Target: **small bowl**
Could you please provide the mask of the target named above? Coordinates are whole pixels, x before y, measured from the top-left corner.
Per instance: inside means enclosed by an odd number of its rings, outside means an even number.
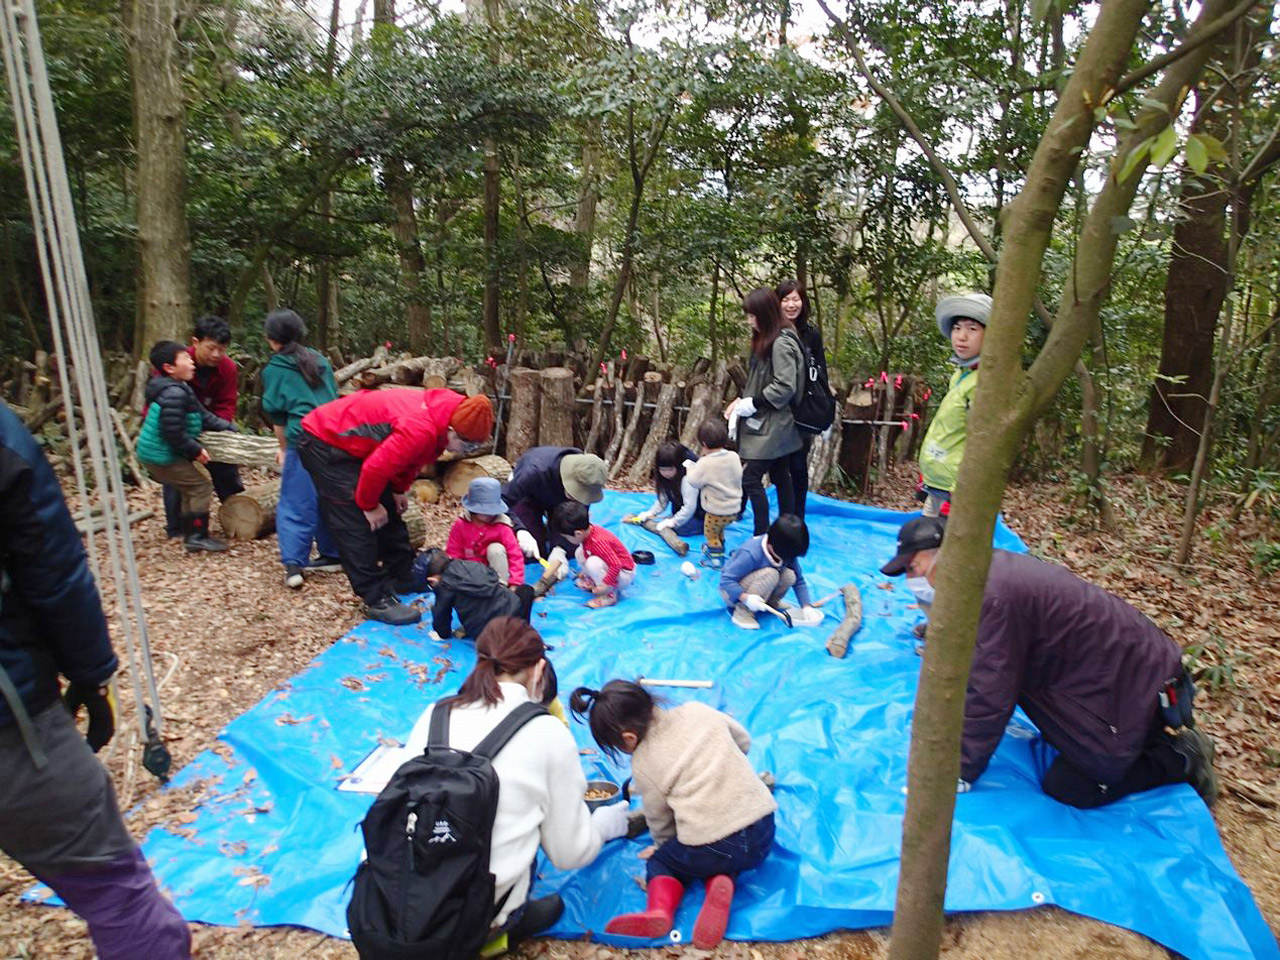
[[[606,780],[587,780],[587,791],[609,791],[610,796],[599,799],[584,799],[589,809],[593,811],[599,807],[617,802],[621,797],[621,790],[616,783]]]

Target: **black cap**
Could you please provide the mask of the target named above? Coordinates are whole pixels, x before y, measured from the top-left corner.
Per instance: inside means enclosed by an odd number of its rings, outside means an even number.
[[[898,553],[880,569],[882,573],[889,576],[896,576],[904,573],[913,555],[922,550],[935,549],[941,546],[945,530],[945,522],[938,518],[921,516],[911,519],[901,527],[898,536]]]

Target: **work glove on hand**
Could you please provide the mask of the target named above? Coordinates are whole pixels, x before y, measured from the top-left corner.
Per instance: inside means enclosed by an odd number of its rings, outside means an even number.
[[[629,810],[627,803],[619,802],[596,808],[591,814],[591,822],[597,834],[604,843],[623,837],[627,833]]]
[[[541,555],[538,543],[534,536],[528,530],[521,530],[516,532],[516,539],[518,544],[524,555],[528,559],[540,559]]]
[[[751,417],[758,411],[752,397],[743,397],[738,400],[735,406],[734,413],[740,418]]]
[[[82,705],[86,708],[89,722],[85,740],[95,754],[112,739],[115,729],[115,719],[116,707],[109,681],[98,685],[72,681],[68,687],[63,698],[64,704],[74,719]]]
[[[659,531],[674,529],[675,525],[675,522],[673,518],[667,518],[657,523],[656,526]]]
[[[556,566],[558,561],[558,567],[556,571],[556,579],[561,582],[569,575],[569,568],[567,556],[565,550],[560,547],[553,548],[547,557],[548,569]]]
[[[744,593],[741,598],[742,603],[750,610],[755,613],[760,613],[765,611],[768,606],[766,600],[758,595],[750,593]]]

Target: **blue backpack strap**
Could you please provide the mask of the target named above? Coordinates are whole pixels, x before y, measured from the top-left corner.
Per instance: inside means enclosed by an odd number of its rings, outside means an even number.
[[[545,707],[540,704],[532,702],[526,702],[521,704],[514,710],[470,752],[474,755],[481,756],[491,761],[501,750],[516,732],[535,717],[549,714]]]
[[[446,701],[439,701],[434,706],[430,723],[426,747],[448,747],[449,732],[450,706]]]

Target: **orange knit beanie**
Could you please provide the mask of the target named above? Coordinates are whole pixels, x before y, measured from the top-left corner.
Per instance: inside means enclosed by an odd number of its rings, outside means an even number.
[[[482,393],[466,399],[456,408],[450,421],[450,425],[463,440],[478,443],[489,439],[494,427],[495,419],[492,405],[488,397]]]

